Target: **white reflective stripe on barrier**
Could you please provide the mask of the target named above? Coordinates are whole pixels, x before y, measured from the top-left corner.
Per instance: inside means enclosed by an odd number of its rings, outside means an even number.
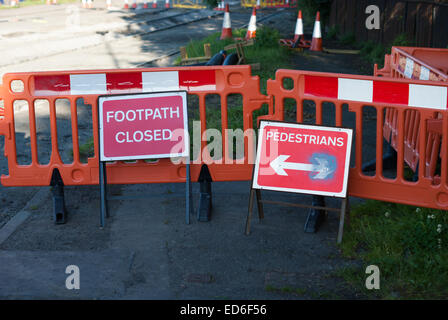
[[[347,100],[363,102],[373,102],[373,81],[350,79],[338,78],[338,100]]]
[[[70,75],[70,90],[72,95],[89,94],[107,94],[107,89],[106,74],[81,74],[79,75]]]
[[[443,87],[422,85],[409,84],[409,106],[425,108],[437,109],[442,110],[446,110],[447,106],[447,88]]]

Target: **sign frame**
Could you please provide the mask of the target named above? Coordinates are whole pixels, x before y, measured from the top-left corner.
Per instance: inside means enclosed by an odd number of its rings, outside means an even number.
[[[257,202],[258,214],[260,222],[264,219],[264,214],[263,203],[274,204],[284,206],[304,208],[310,208],[316,210],[335,211],[340,213],[337,239],[337,243],[341,243],[342,241],[345,218],[349,205],[348,188],[348,177],[350,170],[350,162],[352,150],[353,136],[353,129],[349,128],[331,126],[317,125],[310,125],[301,123],[272,120],[261,120],[259,127],[256,160],[253,171],[250,192],[247,218],[246,219],[245,234],[249,236],[253,208],[255,200]],[[256,174],[258,175],[257,165],[260,161],[263,132],[265,126],[271,124],[280,124],[279,127],[285,125],[290,127],[294,126],[305,127],[311,127],[322,130],[325,127],[329,132],[331,128],[337,131],[344,131],[348,133],[348,137],[344,173],[344,178],[343,191],[338,194],[327,192],[307,190],[284,188],[275,188],[259,186],[257,182],[254,187]],[[261,190],[267,190],[277,192],[284,192],[294,194],[306,194],[323,199],[324,196],[328,196],[342,199],[341,208],[334,208],[323,206],[302,204],[278,201],[266,200],[262,200],[261,195]],[[313,221],[316,225],[322,223],[317,221]],[[305,227],[310,219],[309,215]]]
[[[258,133],[257,150],[254,167],[251,186],[252,189],[266,190],[283,192],[305,194],[325,196],[341,198],[346,198],[348,187],[348,177],[350,169],[350,162],[353,138],[353,129],[340,127],[317,125],[313,125],[291,122],[267,120],[261,120]],[[341,192],[333,192],[299,189],[295,189],[280,187],[272,187],[259,185],[257,177],[258,177],[259,167],[264,129],[265,127],[270,125],[280,127],[301,128],[328,131],[346,132],[348,134],[347,147],[345,159],[344,175],[343,188]]]
[[[99,147],[99,153],[100,161],[116,161],[129,160],[152,159],[166,158],[185,157],[189,157],[189,139],[184,139],[184,152],[175,154],[170,153],[168,154],[159,154],[143,155],[107,157],[104,154],[103,112],[102,103],[109,100],[121,100],[132,99],[132,97],[146,98],[147,97],[161,97],[177,95],[181,96],[183,101],[182,111],[183,113],[183,127],[188,133],[188,124],[187,101],[187,91],[181,90],[183,91],[172,91],[148,93],[136,93],[113,95],[103,95],[98,97],[98,113]]]
[[[169,91],[145,93],[137,93],[102,95],[97,98],[98,135],[99,137],[98,142],[99,156],[98,154],[99,168],[100,200],[100,226],[102,229],[105,225],[105,218],[109,216],[107,197],[107,177],[106,162],[115,161],[122,161],[131,160],[168,158],[181,157],[186,158],[186,210],[185,214],[186,224],[190,224],[190,216],[194,211],[192,195],[192,188],[190,166],[190,142],[188,122],[187,91],[183,90],[179,90],[175,91]],[[101,99],[107,100],[108,99],[121,98],[118,100],[123,100],[132,97],[162,96],[177,95],[179,93],[183,99],[183,121],[184,129],[186,133],[184,137],[184,152],[180,154],[165,154],[147,155],[132,157],[118,157],[102,159],[104,149],[102,148],[103,142],[103,133],[101,129],[102,119],[102,109],[100,103]]]

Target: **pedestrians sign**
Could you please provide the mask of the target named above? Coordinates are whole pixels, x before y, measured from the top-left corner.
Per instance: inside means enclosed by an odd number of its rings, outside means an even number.
[[[181,157],[188,157],[189,152],[186,92],[169,92],[165,93],[134,94],[115,96],[105,96],[99,97],[99,104],[100,160],[105,161]]]
[[[257,153],[252,188],[310,194],[346,198],[347,186],[352,138],[352,130],[343,128],[316,126],[293,123],[262,121],[260,126]]]

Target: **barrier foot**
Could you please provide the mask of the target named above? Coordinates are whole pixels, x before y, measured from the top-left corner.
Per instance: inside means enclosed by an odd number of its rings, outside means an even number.
[[[313,233],[317,232],[319,228],[325,220],[326,218],[326,210],[312,208],[309,212],[307,219],[305,223],[304,230],[307,233]],[[322,196],[313,196],[312,205],[312,206],[325,207],[325,198]]]
[[[65,224],[67,219],[67,214],[65,204],[64,189],[64,185],[61,177],[59,171],[55,169],[52,176],[51,181],[51,190],[53,197],[53,215],[55,224]]]
[[[397,152],[388,144],[387,150],[385,154],[383,156],[383,169],[393,169],[396,167],[397,159]],[[362,170],[364,172],[375,171],[376,169],[376,160],[372,160],[368,162],[364,164],[363,163]]]
[[[212,203],[212,192],[211,185],[212,179],[209,171],[207,166],[203,164],[198,180],[200,184],[200,196],[199,205],[198,209],[197,216],[198,221],[204,222],[208,222],[211,217]]]

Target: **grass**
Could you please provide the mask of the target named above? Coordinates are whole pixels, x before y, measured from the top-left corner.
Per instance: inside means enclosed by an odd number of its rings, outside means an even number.
[[[363,265],[359,267],[352,267],[339,270],[338,274],[368,297],[386,299],[445,299],[448,295],[448,234],[446,230],[448,226],[448,217],[445,211],[401,205],[369,200],[368,201],[352,209],[350,225],[346,231],[341,248],[344,257],[352,259],[361,259]],[[380,270],[380,290],[366,290],[365,285],[366,275],[365,268],[369,265],[377,265]]]
[[[342,45],[352,47],[360,50],[360,57],[370,66],[361,70],[366,73],[371,74],[373,69],[373,64],[378,64],[379,69],[384,67],[384,56],[391,53],[392,46],[412,46],[416,43],[405,34],[400,34],[393,40],[391,44],[387,45],[371,41],[357,42],[355,34],[352,32],[340,34],[338,24],[329,28],[325,38],[329,40],[338,40]]]

